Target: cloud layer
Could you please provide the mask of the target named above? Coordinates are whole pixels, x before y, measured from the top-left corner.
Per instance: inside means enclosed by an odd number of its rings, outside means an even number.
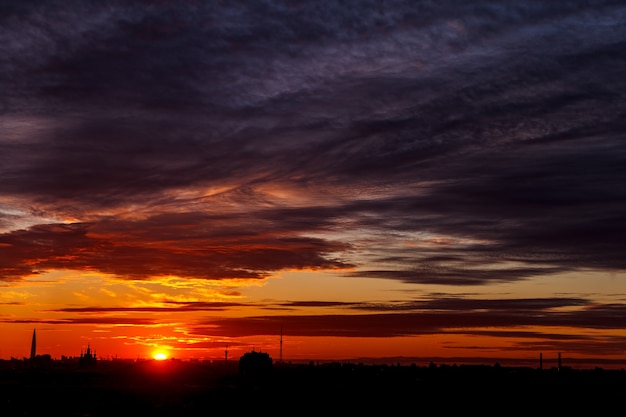
[[[129,279],[146,279],[167,275],[203,279],[264,278],[283,270],[339,270],[350,276],[375,277],[427,284],[479,285],[578,270],[624,271],[626,238],[626,78],[626,6],[615,1],[549,3],[529,0],[509,5],[485,0],[472,2],[442,1],[427,6],[407,1],[341,3],[280,1],[240,2],[32,2],[0,6],[0,132],[0,280],[13,281],[54,269],[96,270]]]

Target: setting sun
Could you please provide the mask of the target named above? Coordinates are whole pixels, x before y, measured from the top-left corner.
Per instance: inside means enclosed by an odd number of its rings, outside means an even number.
[[[161,352],[156,352],[153,356],[154,359],[157,360],[163,360],[167,359],[167,355],[165,353]]]

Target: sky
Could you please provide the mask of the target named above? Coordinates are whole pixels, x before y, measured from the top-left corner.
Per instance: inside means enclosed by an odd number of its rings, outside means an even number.
[[[623,1],[346,1],[121,1],[3,1],[0,11],[0,359],[29,357],[32,332],[37,332],[37,352],[56,358],[78,356],[89,346],[100,358],[150,358],[157,350],[177,359],[234,360],[251,350],[268,352],[274,361],[438,358],[442,361],[554,361],[560,354],[564,361],[622,367],[626,362],[626,6]]]

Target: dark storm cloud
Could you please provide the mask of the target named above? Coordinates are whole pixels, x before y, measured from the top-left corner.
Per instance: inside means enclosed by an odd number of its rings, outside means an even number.
[[[454,285],[476,285],[580,269],[623,270],[626,216],[626,122],[626,7],[619,2],[527,1],[506,4],[494,1],[388,2],[188,2],[32,2],[1,5],[0,16],[0,211],[2,280],[18,279],[33,272],[59,268],[90,269],[143,279],[159,273],[211,278],[238,277],[262,278],[282,268],[335,268],[362,266],[351,275]],[[239,240],[230,227],[218,260],[205,232],[223,223],[247,225]],[[292,208],[264,193],[268,186],[300,191],[311,199]],[[335,230],[373,233],[370,238],[350,238],[350,244],[306,236]],[[67,230],[85,226],[31,226],[68,218],[89,223],[92,235]],[[201,211],[223,216],[200,219],[195,231],[185,223]],[[136,222],[120,216],[140,207],[146,214]],[[33,242],[43,234],[56,248]],[[207,198],[199,190],[221,189]],[[148,223],[163,220],[160,230]],[[422,244],[403,247],[401,240]]]

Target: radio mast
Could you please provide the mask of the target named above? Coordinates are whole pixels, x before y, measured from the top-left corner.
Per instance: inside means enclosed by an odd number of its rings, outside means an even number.
[[[283,360],[283,335],[282,324],[280,327],[280,351],[279,362],[282,366]]]

